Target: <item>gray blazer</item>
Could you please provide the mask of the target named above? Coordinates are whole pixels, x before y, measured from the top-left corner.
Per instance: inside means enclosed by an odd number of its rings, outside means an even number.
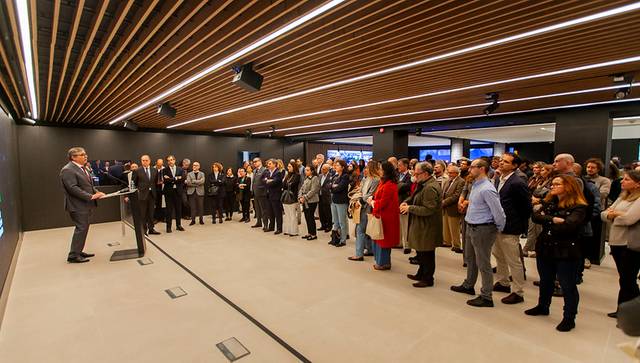
[[[199,171],[196,176],[196,173],[192,171],[187,174],[187,177],[185,183],[187,187],[186,189],[187,195],[191,195],[195,193],[199,196],[204,196],[205,192],[205,188],[204,186],[206,179],[205,173]]]
[[[361,209],[361,213],[370,213],[372,210],[371,206],[367,203],[367,199],[375,193],[380,182],[380,178],[373,178],[367,177],[362,180],[361,185],[361,190],[362,196],[360,199]]]
[[[299,190],[298,197],[304,197],[307,203],[319,203],[319,195],[320,187],[319,178],[316,176],[312,176],[311,178],[305,177]]]
[[[264,166],[258,169],[254,169],[253,172],[254,173],[252,182],[251,187],[253,193],[255,197],[266,197],[266,186],[262,179],[262,174],[268,170]]]
[[[66,211],[81,213],[89,213],[91,209],[97,206],[97,200],[91,200],[92,195],[97,192],[90,177],[79,167],[77,165],[70,161],[60,170],[60,177],[64,192],[64,207]]]

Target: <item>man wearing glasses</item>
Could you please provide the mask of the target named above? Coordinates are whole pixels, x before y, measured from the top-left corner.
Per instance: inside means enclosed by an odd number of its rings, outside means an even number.
[[[267,208],[268,204],[266,187],[262,179],[262,176],[266,169],[263,165],[260,158],[253,158],[253,179],[251,183],[251,189],[253,193],[255,202],[255,212],[256,224],[251,227],[254,228],[258,228],[263,227],[263,229],[267,229],[268,225],[268,214],[269,208]]]
[[[97,206],[97,200],[105,196],[105,193],[99,192],[94,188],[93,181],[91,176],[84,166],[87,164],[87,155],[85,151],[82,147],[74,147],[68,150],[68,156],[69,162],[61,169],[60,176],[65,196],[64,203],[65,210],[69,212],[71,218],[75,225],[75,227],[67,260],[70,263],[80,263],[89,262],[89,257],[93,257],[94,254],[83,252],[89,228],[89,221],[91,210]]]

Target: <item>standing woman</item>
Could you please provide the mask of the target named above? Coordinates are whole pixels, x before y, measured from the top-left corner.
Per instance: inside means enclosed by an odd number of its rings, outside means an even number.
[[[297,211],[300,207],[298,199],[298,195],[300,184],[300,177],[297,164],[293,161],[287,165],[287,173],[283,183],[282,203],[284,208],[283,229],[283,234],[290,236],[298,236],[298,216]]]
[[[301,238],[311,240],[317,240],[315,216],[315,211],[319,202],[320,182],[316,173],[316,169],[310,166],[304,168],[305,176],[301,187],[298,194],[298,200],[302,207],[304,212],[305,220],[307,227],[307,234]]]
[[[554,291],[556,277],[559,282],[563,292],[564,300],[564,309],[563,319],[556,329],[562,332],[566,332],[575,328],[575,318],[578,311],[579,295],[576,283],[578,276],[578,266],[584,263],[578,237],[587,220],[587,203],[574,176],[568,175],[559,175],[552,180],[551,190],[543,200],[542,207],[533,213],[533,221],[542,225],[543,229],[536,242],[537,266],[540,278],[538,305],[524,312],[530,316],[549,315],[549,309]]]
[[[246,223],[250,222],[250,212],[251,190],[251,182],[252,178],[247,175],[245,168],[238,168],[238,174],[236,190],[238,191],[237,200],[240,202],[242,214],[242,219],[239,221]]]
[[[347,258],[348,260],[355,261],[364,261],[364,256],[370,256],[373,254],[372,239],[366,234],[366,230],[368,219],[367,215],[372,211],[371,206],[367,201],[376,191],[380,182],[380,174],[379,163],[371,159],[364,170],[364,178],[361,183],[361,194],[359,202],[360,206],[360,218],[356,227],[356,238],[355,255]],[[368,252],[365,254],[365,248]]]
[[[331,196],[331,212],[333,225],[332,232],[332,240],[328,243],[337,247],[341,247],[346,245],[346,239],[348,232],[348,225],[347,212],[349,201],[348,193],[349,187],[349,175],[346,173],[347,163],[342,159],[334,161],[334,167],[335,173],[332,179],[330,188]]]
[[[206,177],[204,173],[200,171],[200,163],[196,161],[192,163],[193,170],[187,174],[187,177],[185,183],[187,187],[186,192],[189,200],[191,215],[191,221],[190,225],[194,225],[196,222],[196,216],[199,217],[199,223],[204,225],[203,215],[204,197]]]
[[[379,270],[387,270],[391,269],[391,258],[390,260],[391,248],[399,245],[400,229],[400,214],[397,183],[397,175],[394,166],[387,161],[382,164],[382,175],[380,183],[374,196],[368,198],[368,202],[373,208],[372,212],[373,216],[381,219],[383,229],[384,239],[380,240],[375,240],[373,245],[376,264],[374,265],[374,269]]]
[[[250,180],[253,180],[254,175],[253,171],[253,167],[252,167],[249,162],[249,166],[245,167],[246,175]],[[255,208],[254,205],[255,202],[254,197],[252,191],[250,194],[250,210],[252,213]]]
[[[223,169],[222,165],[217,162],[212,164],[212,173],[208,177],[208,194],[211,198],[212,206],[212,223],[216,225],[216,214],[219,219],[219,223],[223,223],[222,216],[223,218],[223,205],[225,193],[224,184],[224,176],[222,171]]]
[[[225,191],[224,204],[224,208],[226,216],[226,221],[231,221],[233,213],[236,208],[236,189],[237,179],[232,168],[228,168],[223,182]]]
[[[632,300],[640,295],[637,279],[640,268],[640,226],[638,222],[640,218],[640,171],[634,170],[624,171],[624,176],[621,182],[622,193],[610,207],[601,213],[601,217],[609,226],[609,243],[619,276],[619,291],[617,301],[618,306],[623,303]],[[617,308],[615,312],[609,313],[608,317],[617,318]]]

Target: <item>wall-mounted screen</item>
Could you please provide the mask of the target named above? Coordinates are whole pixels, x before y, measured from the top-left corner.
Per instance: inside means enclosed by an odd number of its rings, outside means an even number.
[[[427,155],[431,155],[432,160],[443,160],[447,162],[450,162],[451,156],[451,152],[450,148],[446,148],[448,149],[420,149],[419,152],[419,160],[423,161],[427,159]]]
[[[482,157],[492,157],[493,155],[493,148],[489,147],[487,148],[470,148],[470,159],[476,159]]]
[[[346,162],[363,160],[367,161],[373,157],[372,151],[347,150],[340,150],[328,149],[327,152],[327,158],[338,158],[347,161]]]

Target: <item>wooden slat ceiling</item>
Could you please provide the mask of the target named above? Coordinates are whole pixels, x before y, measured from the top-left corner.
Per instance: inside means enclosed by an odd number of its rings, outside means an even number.
[[[220,0],[78,0],[74,1],[30,0],[34,51],[40,121],[73,125],[103,126],[118,116],[161,93],[208,66],[254,42],[325,3],[321,0],[300,1]],[[179,111],[173,120],[157,114],[154,106],[140,111],[131,118],[143,128],[162,128],[200,117],[483,43],[632,3],[620,0],[592,1],[577,0],[547,1],[403,1],[349,0],[298,28],[242,57],[236,64],[254,62],[254,68],[265,77],[261,92],[250,93],[232,84],[231,67],[219,69],[166,98]],[[368,79],[232,113],[179,127],[183,130],[208,131],[279,118],[526,76],[640,55],[640,11],[637,10]],[[497,91],[503,100],[612,85],[611,74],[640,71],[640,62],[553,76],[364,108],[275,122],[276,129],[304,126],[299,132],[419,121],[480,114],[481,107],[355,122],[347,120],[483,103],[485,93]],[[22,117],[29,110],[24,66],[21,61],[17,17],[12,0],[0,4],[1,28],[11,33],[0,47],[0,84],[15,111]],[[611,100],[614,90],[504,104],[498,110],[502,112]],[[248,127],[257,132],[270,129],[272,123],[238,128],[225,132],[243,134]],[[340,125],[322,126],[333,121],[346,121]],[[282,136],[295,131],[276,131]]]

